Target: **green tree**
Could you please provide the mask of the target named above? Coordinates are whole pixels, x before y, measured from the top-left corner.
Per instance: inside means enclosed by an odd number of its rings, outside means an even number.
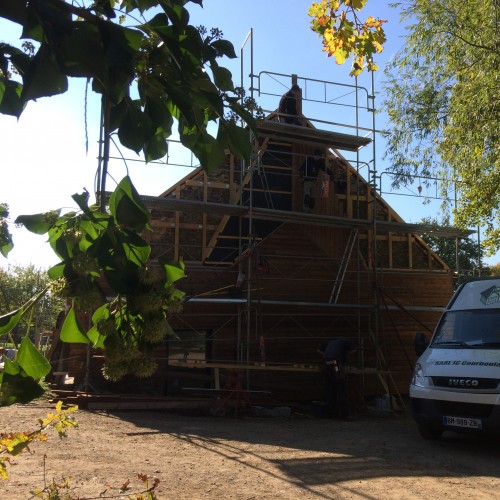
[[[422,236],[424,240],[430,247],[452,270],[469,274],[473,273],[478,275],[480,267],[482,276],[488,274],[488,267],[483,265],[484,251],[473,237],[459,238],[460,239],[443,237],[429,233]],[[440,221],[436,218],[425,218],[420,221],[424,224],[434,226],[437,228],[450,226],[450,222],[449,217],[445,216]]]
[[[493,276],[500,276],[500,263],[498,263],[490,267],[490,275]]]
[[[408,0],[393,4],[401,9],[403,21],[409,21],[405,46],[395,57],[386,71],[385,93],[388,97],[384,103],[390,120],[387,155],[393,172],[397,174],[395,184],[411,183],[414,175],[442,178],[443,191],[456,184],[458,191],[458,202],[454,212],[454,222],[463,228],[481,226],[485,229],[484,246],[490,254],[500,247],[500,155],[500,3],[496,0],[470,0],[466,2],[451,0]]]
[[[5,258],[13,247],[12,237],[9,231],[8,223],[9,209],[8,205],[4,203],[0,203],[0,252]]]
[[[7,269],[0,269],[0,311],[5,312],[20,308],[34,296],[39,294],[48,287],[50,281],[45,270],[37,268],[33,265],[25,266],[9,265]],[[14,337],[17,341],[28,332],[31,338],[34,339],[34,334],[39,332],[50,331],[54,328],[58,314],[64,309],[64,301],[60,298],[51,293],[46,293],[41,300],[34,304],[30,312],[23,317],[12,331]]]

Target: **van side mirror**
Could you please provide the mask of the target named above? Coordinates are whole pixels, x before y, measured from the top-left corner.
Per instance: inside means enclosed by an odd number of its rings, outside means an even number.
[[[419,357],[425,351],[429,344],[430,343],[426,341],[424,332],[417,332],[415,336],[415,352]]]

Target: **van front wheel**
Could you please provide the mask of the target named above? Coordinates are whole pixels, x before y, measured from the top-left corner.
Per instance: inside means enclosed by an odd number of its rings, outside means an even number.
[[[423,424],[419,424],[418,429],[419,427],[419,432],[422,437],[429,440],[437,440],[441,438],[442,434],[443,431]]]

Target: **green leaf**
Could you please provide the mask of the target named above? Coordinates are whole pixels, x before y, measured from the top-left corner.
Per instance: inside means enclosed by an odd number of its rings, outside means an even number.
[[[61,70],[57,62],[53,53],[46,44],[42,44],[39,50],[33,59],[26,73],[23,78],[23,90],[20,98],[25,102],[39,98],[60,94],[66,92],[68,88],[67,78]]]
[[[249,160],[252,150],[252,143],[251,145],[249,130],[244,129],[232,122],[228,122],[224,127],[228,137],[231,151],[241,157]]]
[[[117,224],[126,228],[132,231],[141,232],[149,226],[150,218],[150,213],[144,204],[128,176],[126,176],[119,184],[111,196],[109,202],[109,208],[111,213],[115,219]]]
[[[169,284],[173,284],[180,279],[186,277],[184,272],[185,266],[184,262],[180,261],[174,261],[166,259],[159,258],[159,263],[163,266],[166,278],[166,282]]]
[[[67,261],[73,258],[75,251],[78,247],[78,242],[75,241],[74,238],[64,236],[64,234],[60,231],[55,234],[58,234],[58,237],[49,239],[51,246],[58,257],[63,261]],[[51,229],[49,233],[53,230]]]
[[[95,218],[93,212],[88,205],[89,197],[90,196],[87,190],[80,194],[76,193],[72,195],[72,199],[76,202],[78,206],[86,216],[87,216],[92,220],[88,222],[92,225]]]
[[[16,69],[20,75],[24,75],[28,69],[32,59],[29,55],[20,50],[15,47],[9,46],[8,48],[8,52],[10,55],[10,62]],[[6,52],[4,48],[5,53]]]
[[[206,132],[199,132],[186,134],[181,132],[180,138],[183,145],[189,148],[196,156],[200,162],[201,166],[208,172],[210,172],[223,164],[225,157],[224,147],[220,145],[218,141]]]
[[[231,72],[227,69],[223,67],[218,66],[215,62],[212,62],[211,67],[212,72],[214,77],[215,84],[223,91],[234,91],[234,85],[232,80],[232,76]]]
[[[12,249],[14,245],[13,244],[12,236],[8,230],[8,225],[2,219],[8,216],[8,211],[0,213],[0,253],[7,259],[8,254]],[[0,212],[5,207],[0,206]]]
[[[104,349],[104,341],[106,337],[99,332],[97,326],[99,321],[108,319],[110,316],[109,307],[109,303],[106,303],[101,306],[93,313],[92,317],[93,327],[87,332],[87,336],[88,336],[92,343],[94,348]]]
[[[79,226],[82,236],[82,237],[79,243],[79,249],[83,252],[88,252],[89,248],[94,244],[109,226],[112,218],[108,213],[92,212],[92,220],[81,220]]]
[[[89,23],[80,23],[75,24],[69,36],[65,38],[59,50],[59,56],[64,66],[67,76],[96,78],[103,84],[107,82],[106,59],[103,44],[103,39],[97,24]]]
[[[353,8],[359,11],[360,10],[364,7],[368,0],[351,0],[351,4]]]
[[[69,343],[74,343],[89,344],[90,342],[81,324],[73,307],[71,307],[65,319],[61,329],[60,337],[61,341]]]
[[[51,280],[55,280],[60,277],[64,276],[64,272],[66,265],[65,263],[59,263],[52,267],[48,270],[48,275]]]
[[[180,25],[182,26],[188,23],[189,19],[189,14],[187,10],[178,2],[171,2],[163,2],[163,7],[169,18],[174,25]]]
[[[117,31],[130,48],[136,51],[140,49],[145,38],[143,33],[139,30],[128,27],[122,27],[122,29],[117,30]]]
[[[16,356],[16,360],[26,374],[36,380],[43,378],[50,372],[51,368],[49,361],[45,358],[41,352],[39,352],[28,337],[24,337],[20,345]]]
[[[20,308],[4,315],[0,316],[0,335],[3,335],[11,331],[18,323],[22,316],[24,312],[24,308]]]
[[[144,145],[153,135],[155,130],[154,129],[150,118],[147,114],[143,112],[135,105],[128,105],[126,113],[119,126],[118,135],[121,143],[126,147],[138,153],[141,151]]]
[[[113,131],[117,130],[124,119],[127,113],[127,104],[125,100],[123,100],[117,103],[111,103],[110,116],[110,130]]]
[[[160,127],[164,130],[167,135],[171,135],[171,129],[173,120],[166,104],[166,100],[158,96],[147,95],[145,104],[144,111],[149,117],[154,128],[157,129]],[[149,89],[145,88],[149,95]]]
[[[173,301],[179,301],[184,299],[186,295],[185,292],[181,291],[177,289],[174,289],[170,291],[170,299]]]
[[[149,257],[151,250],[151,248],[148,243],[136,234],[132,233],[127,235],[126,239],[123,242],[123,246],[127,259],[131,262],[135,264],[140,267],[146,263]]]
[[[106,338],[105,336],[101,335],[96,326],[93,326],[88,330],[86,335],[87,335],[91,342],[93,347],[97,349],[104,349],[105,345],[104,346],[104,342]]]
[[[110,23],[100,23],[100,30],[102,35],[105,48],[106,62],[106,68],[108,72],[107,80],[104,91],[113,103],[118,103],[129,95],[129,88],[135,76],[135,66],[138,54],[135,46],[139,43],[143,36],[141,32]]]
[[[23,315],[42,297],[46,294],[48,288],[44,288],[35,295],[33,296],[19,308],[4,315],[0,317],[0,335],[7,333],[13,329],[17,324]]]
[[[92,320],[95,325],[98,321],[108,319],[110,316],[110,307],[109,303],[106,303],[101,306],[95,311],[94,312],[92,316]]]
[[[45,391],[33,378],[21,374],[13,375],[6,373],[1,374],[0,397],[0,405],[5,406],[17,403],[25,404],[43,395]]]
[[[0,113],[12,116],[19,117],[22,113],[26,104],[20,97],[22,93],[23,87],[21,83],[2,78],[0,80]]]
[[[226,40],[216,40],[211,43],[211,44],[217,51],[218,54],[222,56],[223,55],[227,56],[229,58],[235,58],[237,57],[232,43]]]
[[[160,14],[156,14],[153,18],[148,21],[148,23],[140,26],[144,31],[149,32],[150,29],[154,29],[154,28],[167,26],[169,24],[169,20],[165,13],[158,13]]]
[[[12,375],[16,375],[21,373],[22,369],[18,362],[14,360],[11,360],[7,358],[5,358],[4,368],[4,372],[9,374]]]
[[[251,113],[237,102],[233,102],[230,106],[232,110],[240,116],[246,124],[251,129],[255,136],[258,136],[258,132],[256,127],[256,123],[255,119]],[[247,157],[247,162],[249,159]]]
[[[25,226],[29,231],[39,235],[46,234],[49,230],[54,224],[56,220],[60,213],[60,209],[56,211],[53,211],[39,214],[29,215],[21,215],[15,220],[15,224],[21,224]]]
[[[168,154],[168,144],[167,140],[168,135],[162,130],[159,130],[144,146],[144,153],[146,162],[154,161],[160,159],[164,157]]]

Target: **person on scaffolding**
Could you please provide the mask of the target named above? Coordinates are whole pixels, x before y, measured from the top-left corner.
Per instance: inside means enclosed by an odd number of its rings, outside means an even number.
[[[349,405],[347,374],[346,366],[350,355],[354,354],[357,350],[354,342],[349,339],[343,338],[337,338],[329,341],[319,346],[318,351],[322,356],[322,370],[325,381],[325,393],[328,410],[330,416],[344,420],[353,421]]]
[[[281,123],[293,124],[301,126],[302,124],[298,116],[297,102],[300,96],[300,88],[297,84],[293,84],[291,88],[282,96],[280,100],[278,109],[279,113],[278,118]]]
[[[315,149],[313,156],[307,156],[300,168],[299,172],[300,176],[303,180],[303,212],[311,212],[315,205],[315,188],[318,175],[322,172],[326,172],[327,170],[325,166],[325,159],[322,155],[321,149]]]

